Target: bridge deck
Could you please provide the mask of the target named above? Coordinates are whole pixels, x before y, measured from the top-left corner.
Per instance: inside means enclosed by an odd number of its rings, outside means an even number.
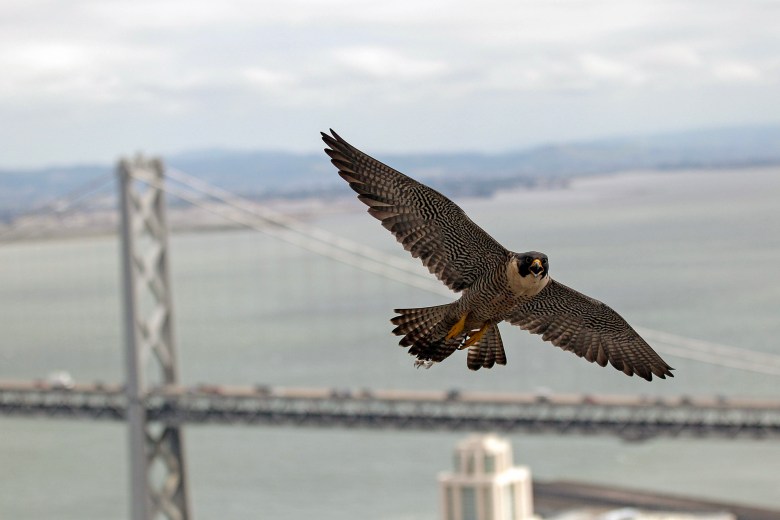
[[[632,440],[639,440],[657,436],[683,436],[762,439],[780,439],[780,400],[712,397],[662,397],[556,394],[514,394],[442,391],[360,390],[255,386],[251,387],[201,385],[196,387],[168,386],[152,390],[145,399],[148,420],[175,424],[192,423],[236,423],[328,427],[346,427],[491,431],[567,434],[609,434]],[[0,381],[0,413],[9,415],[120,420],[125,418],[126,402],[123,386],[114,384],[76,384],[67,388],[46,382]]]

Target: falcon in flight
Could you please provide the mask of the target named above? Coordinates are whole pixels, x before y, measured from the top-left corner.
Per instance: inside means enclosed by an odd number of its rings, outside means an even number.
[[[430,272],[461,297],[452,303],[424,308],[396,309],[394,334],[401,336],[400,345],[409,348],[409,353],[417,358],[416,365],[428,367],[443,360],[459,349],[468,349],[467,366],[473,370],[506,364],[506,357],[497,323],[505,321],[541,336],[543,340],[604,367],[608,363],[629,376],[636,374],[645,379],[673,377],[672,369],[622,317],[609,307],[552,279],[549,275],[548,255],[534,251],[516,253],[506,249],[472,221],[461,208],[443,195],[361,152],[331,130],[332,135],[322,133],[327,153],[341,176],[358,195],[359,200],[368,206],[368,213],[380,221],[413,256],[420,259]]]

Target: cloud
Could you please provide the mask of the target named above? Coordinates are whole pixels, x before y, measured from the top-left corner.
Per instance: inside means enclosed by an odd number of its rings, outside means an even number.
[[[241,74],[246,81],[251,85],[263,90],[277,91],[289,88],[296,84],[296,80],[294,76],[288,72],[275,70],[259,67],[249,67],[242,70]]]
[[[363,46],[338,49],[334,53],[335,60],[347,69],[370,78],[400,81],[409,81],[433,78],[440,76],[448,70],[447,65],[441,61],[429,59],[415,58],[388,48]]]
[[[629,116],[615,101],[625,100],[672,126],[706,126],[717,111],[701,107],[693,120],[672,105],[692,106],[704,99],[713,107],[724,89],[746,101],[732,106],[734,123],[761,116],[780,118],[776,93],[780,82],[780,43],[776,36],[777,3],[745,0],[737,7],[725,0],[714,0],[705,5],[695,0],[485,0],[481,2],[454,0],[446,5],[423,1],[365,2],[361,0],[292,0],[285,2],[241,0],[70,0],[4,0],[0,5],[0,117],[5,127],[28,130],[0,133],[12,154],[38,156],[32,139],[62,140],[63,113],[76,114],[87,144],[94,135],[110,140],[103,128],[136,127],[138,135],[180,121],[176,143],[186,147],[189,128],[199,128],[197,138],[219,145],[256,135],[256,121],[272,121],[278,130],[263,137],[271,146],[295,148],[305,146],[277,128],[297,124],[301,131],[315,120],[349,119],[367,127],[382,119],[387,132],[403,133],[400,126],[425,115],[445,127],[462,114],[466,123],[481,120],[486,142],[500,142],[506,127],[534,113],[553,140],[571,130],[570,126],[543,116],[550,110],[572,113],[586,127],[614,133]],[[458,146],[442,136],[431,135],[430,147]],[[131,124],[127,117],[143,113],[145,119]],[[102,126],[89,127],[83,121],[100,119]],[[159,134],[173,144],[173,131]],[[636,113],[629,122],[634,125],[643,115]],[[603,122],[615,121],[611,131]]]
[[[247,14],[236,8],[236,2],[217,2],[209,0],[166,0],[162,1],[148,0],[102,0],[93,2],[89,1],[80,1],[83,12],[89,19],[128,31],[169,30],[179,31],[194,30],[215,25],[235,23]]]
[[[42,74],[53,73],[71,70],[82,67],[90,62],[90,51],[83,46],[65,42],[37,42],[26,45],[5,48],[0,53],[0,61],[4,68],[12,68],[23,73]]]
[[[642,83],[645,79],[645,74],[635,66],[629,63],[593,53],[586,53],[579,57],[578,62],[582,75],[586,81],[598,83],[617,83],[621,85],[629,84],[630,85]]]
[[[762,79],[762,72],[750,64],[743,62],[730,61],[715,64],[712,71],[715,78],[720,81],[727,83],[759,83]]]
[[[52,40],[48,41],[24,41],[0,49],[0,67],[5,72],[0,79],[0,87],[8,103],[28,102],[49,105],[74,103],[100,106],[106,103],[134,97],[151,84],[162,86],[172,78],[165,74],[156,74],[151,82],[144,72],[165,70],[163,65],[169,58],[164,51],[139,45],[110,43],[98,46],[75,41]]]

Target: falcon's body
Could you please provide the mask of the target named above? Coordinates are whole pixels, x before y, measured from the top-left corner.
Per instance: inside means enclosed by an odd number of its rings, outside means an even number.
[[[550,279],[547,255],[538,252],[514,253],[504,248],[465,215],[461,208],[436,191],[408,177],[361,152],[332,132],[333,136],[321,134],[329,147],[326,151],[341,175],[369,208],[368,212],[380,221],[414,257],[420,258],[425,266],[451,289],[462,294],[456,302],[433,307],[396,310],[394,333],[403,337],[399,343],[417,358],[417,364],[427,366],[443,360],[458,349],[468,348],[467,364],[470,369],[491,368],[495,363],[506,364],[506,358],[497,323],[507,321],[533,333],[542,335],[542,339],[602,366],[608,362],[628,375],[636,373],[644,378],[673,376],[671,369],[634,330],[612,308]]]

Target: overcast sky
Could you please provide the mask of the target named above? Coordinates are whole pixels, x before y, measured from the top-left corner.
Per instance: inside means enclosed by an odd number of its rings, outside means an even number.
[[[162,154],[211,147],[319,151],[318,131],[331,127],[368,152],[518,149],[540,143],[680,129],[780,122],[780,0],[496,0],[433,2],[418,0],[290,0],[275,2],[240,0],[0,0],[0,167],[41,165],[79,161],[113,161],[117,156],[140,150]]]

